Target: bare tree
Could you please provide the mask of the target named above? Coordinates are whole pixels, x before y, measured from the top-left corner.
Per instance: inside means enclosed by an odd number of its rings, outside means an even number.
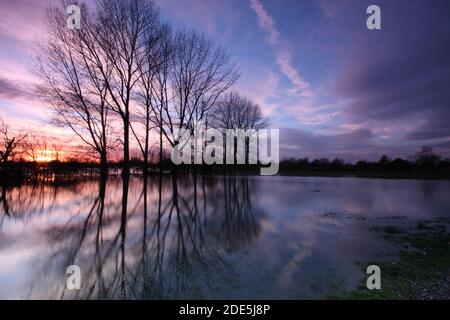
[[[53,138],[50,143],[51,145],[51,149],[53,153],[53,160],[58,162],[61,161],[61,154],[64,148],[64,144],[58,139],[57,138]]]
[[[174,50],[167,79],[164,91],[169,94],[169,98],[164,98],[166,104],[163,109],[163,119],[164,123],[163,134],[172,146],[178,144],[180,138],[174,135],[175,129],[188,129],[193,131],[196,124],[205,120],[218,99],[238,79],[238,73],[236,68],[230,61],[229,57],[222,48],[214,46],[212,42],[203,35],[192,31],[181,31],[174,36]]]
[[[145,117],[141,117],[146,123],[145,128],[150,128],[149,121],[159,131],[159,157],[161,162],[163,153],[163,138],[172,146],[178,145],[179,137],[175,133],[180,129],[195,130],[196,123],[206,122],[208,115],[219,98],[238,78],[237,68],[230,62],[229,57],[222,48],[214,46],[212,42],[203,35],[192,31],[182,31],[174,34],[169,27],[163,25],[160,30],[157,45],[153,46],[145,62],[146,69],[154,71],[142,74],[139,89],[140,102],[145,111]],[[144,152],[148,145],[140,147]],[[148,137],[144,140],[148,142]]]
[[[163,139],[167,136],[170,131],[170,127],[166,130],[166,125],[171,123],[170,112],[170,108],[172,100],[169,85],[169,79],[174,57],[174,40],[173,33],[170,27],[164,26],[161,30],[161,37],[159,42],[160,58],[160,63],[153,78],[153,82],[148,83],[147,87],[151,93],[146,101],[151,107],[152,115],[151,120],[158,129],[159,141],[159,162],[162,166],[164,156],[163,143]]]
[[[23,142],[25,150],[24,155],[30,160],[34,162],[39,161],[60,161],[62,151],[65,145],[60,141],[58,137],[48,136],[42,133],[35,130],[30,130],[27,135],[27,139]]]
[[[43,136],[45,135],[40,134],[34,130],[31,130],[28,134],[28,136],[25,143],[26,145],[26,156],[33,162],[37,162],[40,158],[44,157],[47,152],[48,146],[47,137]]]
[[[215,127],[222,130],[231,129],[240,129],[247,130],[247,134],[244,138],[245,142],[245,160],[248,164],[249,156],[249,139],[252,137],[248,135],[255,134],[251,131],[266,128],[269,124],[267,120],[263,115],[260,107],[248,98],[243,96],[238,93],[233,91],[234,92],[227,93],[223,99],[216,104],[212,118],[212,122]],[[235,137],[234,158],[235,164],[237,156],[236,140],[241,137]],[[223,151],[226,155],[226,150]]]
[[[441,156],[433,152],[433,148],[429,146],[422,146],[422,147],[421,151],[416,153],[414,157],[415,158],[415,162],[418,166],[426,168],[432,168],[438,165],[440,160],[441,160]]]
[[[238,78],[237,70],[223,49],[215,46],[205,36],[192,31],[184,31],[173,34],[169,26],[160,24],[158,11],[151,0],[99,0],[94,11],[89,12],[87,6],[82,6],[82,25],[80,30],[69,30],[66,25],[64,8],[51,8],[48,13],[49,39],[40,47],[36,71],[43,81],[38,92],[55,110],[54,122],[72,129],[83,142],[98,153],[102,163],[106,163],[108,150],[113,146],[110,137],[112,129],[109,111],[113,111],[122,123],[123,165],[126,173],[129,167],[130,151],[130,130],[135,137],[146,163],[148,164],[150,129],[159,128],[160,160],[163,153],[163,137],[173,147],[180,139],[174,135],[177,129],[194,129],[196,123],[205,120],[218,99]],[[132,125],[132,121],[143,127],[143,136],[137,126]]]
[[[96,65],[105,83],[108,94],[108,106],[121,118],[123,125],[123,160],[125,172],[129,167],[130,133],[130,118],[133,90],[144,73],[140,72],[145,68],[144,64],[148,56],[148,42],[154,29],[159,25],[158,11],[150,0],[100,0],[98,4],[96,22],[93,31],[95,42],[100,49],[95,58]],[[111,73],[104,69],[105,60],[111,67]]]
[[[213,118],[214,123],[218,128],[229,129],[260,129],[268,126],[268,122],[262,114],[260,106],[258,105],[248,98],[234,91],[233,91],[226,94],[222,100],[217,103]]]
[[[108,92],[107,76],[112,73],[110,64],[104,62],[101,76],[96,64],[98,47],[94,40],[95,36],[92,32],[92,19],[86,6],[82,6],[83,20],[85,28],[78,30],[69,30],[66,25],[65,6],[63,2],[62,7],[50,7],[47,12],[48,38],[37,45],[37,56],[34,71],[42,81],[37,90],[39,95],[51,106],[54,112],[53,123],[58,126],[70,128],[84,143],[97,153],[101,165],[102,173],[106,173],[108,151],[116,145],[111,141],[112,129],[110,120],[107,96]]]
[[[162,126],[164,125],[162,117],[163,106],[166,104],[164,92],[160,90],[164,88],[164,76],[167,72],[172,52],[172,33],[169,25],[156,25],[152,33],[149,34],[146,43],[146,47],[145,58],[141,67],[141,77],[137,87],[136,97],[139,107],[136,113],[135,118],[142,124],[144,133],[143,137],[138,135],[131,124],[130,126],[144,158],[145,173],[148,165],[150,153],[150,133],[151,129],[157,128],[159,132],[160,158],[162,153]]]
[[[16,156],[25,152],[24,144],[23,144],[28,134],[24,133],[16,135],[11,132],[7,124],[0,118],[0,162],[2,166],[5,173],[7,172],[7,167],[9,162],[13,160]]]

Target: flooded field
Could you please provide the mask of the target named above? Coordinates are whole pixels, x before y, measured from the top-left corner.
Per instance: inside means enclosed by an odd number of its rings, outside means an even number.
[[[133,176],[129,178],[111,177],[104,181],[93,178],[79,179],[72,181],[32,184],[2,187],[0,209],[0,298],[81,299],[113,298],[120,299],[299,299],[325,298],[354,289],[367,278],[364,264],[384,259],[395,259],[396,249],[392,241],[381,238],[373,230],[389,226],[416,225],[418,221],[450,218],[450,181],[394,180],[351,178],[288,177],[168,176],[143,178]],[[65,273],[70,264],[79,266],[81,273],[80,290],[67,290],[66,283],[69,274]]]

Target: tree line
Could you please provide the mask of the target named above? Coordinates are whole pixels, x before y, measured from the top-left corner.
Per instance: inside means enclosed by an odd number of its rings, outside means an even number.
[[[393,159],[384,154],[378,161],[359,160],[353,163],[347,162],[342,159],[338,158],[331,160],[327,158],[323,158],[311,160],[308,158],[289,158],[283,159],[280,163],[280,172],[309,171],[333,171],[340,172],[344,171],[367,172],[379,172],[383,173],[390,172],[403,172],[407,173],[422,172],[428,172],[426,171],[437,172],[450,173],[450,159],[443,159],[440,155],[435,153],[432,147],[427,146],[423,146],[422,149],[409,159],[397,158]]]
[[[6,171],[9,165],[15,162],[36,162],[46,158],[60,162],[64,146],[61,141],[53,137],[48,137],[44,134],[40,133],[35,130],[15,130],[0,117],[0,168],[4,171]]]
[[[174,30],[171,25],[161,20],[158,9],[151,0],[99,0],[95,9],[81,3],[81,29],[69,29],[66,24],[66,1],[60,6],[50,6],[47,11],[47,36],[37,43],[33,71],[41,81],[37,88],[37,93],[53,111],[52,124],[71,129],[85,145],[93,151],[99,161],[102,171],[106,170],[111,151],[121,149],[123,168],[128,171],[130,165],[131,141],[135,141],[146,169],[152,159],[152,150],[158,147],[159,163],[163,158],[165,146],[172,147],[178,144],[180,137],[175,134],[182,129],[195,130],[196,124],[200,123],[220,129],[230,129],[236,127],[243,129],[255,129],[268,125],[258,105],[231,89],[239,76],[238,69],[232,62],[226,50],[215,44],[203,34],[190,30]],[[152,135],[158,137],[157,147],[152,139]]]

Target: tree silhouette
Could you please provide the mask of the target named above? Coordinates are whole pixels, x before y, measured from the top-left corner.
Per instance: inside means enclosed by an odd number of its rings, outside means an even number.
[[[17,155],[25,153],[24,142],[27,137],[26,133],[16,135],[11,132],[7,124],[0,118],[0,163],[2,167],[4,172],[7,173],[7,167],[9,162],[14,159]]]
[[[83,5],[83,28],[78,30],[69,30],[66,25],[65,7],[63,2],[62,7],[50,7],[47,11],[48,37],[37,45],[37,54],[33,71],[42,80],[37,89],[38,94],[54,111],[52,120],[55,125],[70,128],[80,139],[86,145],[96,152],[102,168],[102,173],[106,172],[108,152],[116,146],[112,138],[113,131],[111,121],[107,88],[108,84],[106,79],[101,77],[96,62],[99,55],[99,47],[95,40],[97,36],[93,31],[92,21],[93,17],[89,13],[87,7]],[[105,61],[101,70],[106,77],[112,74],[112,62]]]
[[[248,98],[243,96],[236,92],[230,92],[221,100],[216,105],[211,121],[213,126],[224,131],[227,129],[242,129],[247,130],[246,136],[242,137],[238,136],[234,138],[234,163],[237,163],[238,152],[237,147],[237,140],[242,139],[245,143],[245,162],[249,163],[249,142],[251,135],[256,133],[250,131],[266,128],[269,124],[262,114],[261,109],[259,106]],[[227,153],[225,149],[224,151],[225,157]]]

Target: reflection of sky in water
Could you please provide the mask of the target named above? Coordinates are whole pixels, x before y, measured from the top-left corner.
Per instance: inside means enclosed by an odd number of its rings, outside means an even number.
[[[393,180],[303,177],[251,177],[247,178],[197,177],[195,184],[193,178],[150,178],[146,186],[141,179],[131,177],[128,186],[119,178],[111,178],[103,185],[94,180],[54,185],[30,185],[2,189],[0,216],[0,298],[278,298],[320,298],[338,288],[353,288],[365,274],[354,263],[375,258],[390,250],[384,241],[376,240],[367,228],[373,225],[399,223],[397,219],[384,218],[406,216],[405,221],[449,215],[450,201],[448,194],[450,181]],[[82,271],[82,289],[78,291],[65,291],[66,267],[71,264],[79,264]]]

